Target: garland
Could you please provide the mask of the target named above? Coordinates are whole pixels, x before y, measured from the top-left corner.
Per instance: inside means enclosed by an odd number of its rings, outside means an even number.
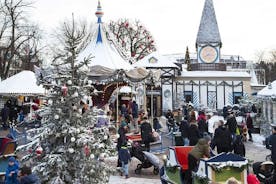
[[[240,167],[232,165],[226,165],[222,167],[218,167],[215,165],[210,165],[211,168],[216,172],[222,172],[223,169],[227,167],[233,167],[237,168],[241,171],[244,171],[242,170],[247,169],[249,164],[244,164],[246,165],[243,165]]]

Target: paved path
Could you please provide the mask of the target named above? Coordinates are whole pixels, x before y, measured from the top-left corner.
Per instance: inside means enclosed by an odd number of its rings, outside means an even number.
[[[117,176],[111,176],[110,179],[109,184],[159,184],[161,183],[159,179],[147,179],[143,178],[131,177],[127,179],[123,178],[125,177]]]

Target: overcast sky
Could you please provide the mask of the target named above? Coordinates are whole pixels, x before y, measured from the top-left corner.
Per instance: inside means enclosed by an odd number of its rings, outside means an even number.
[[[158,49],[161,54],[184,53],[187,45],[189,48],[190,52],[195,52],[195,42],[202,12],[205,0],[101,0],[102,7],[105,14],[103,18],[104,22],[121,18],[139,19],[148,29],[152,34],[156,41]],[[250,60],[254,60],[257,52],[274,48],[276,50],[276,0],[213,0],[221,37],[223,43],[221,53],[224,54],[240,55],[246,59]],[[49,31],[53,29],[66,17],[71,17],[72,11],[76,17],[86,18],[89,21],[96,22],[95,12],[98,0],[34,0],[35,2],[32,12],[33,17],[41,26],[45,31]]]

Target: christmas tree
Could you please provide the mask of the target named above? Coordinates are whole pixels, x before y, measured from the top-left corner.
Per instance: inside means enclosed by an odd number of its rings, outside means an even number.
[[[189,51],[188,47],[186,47],[185,60],[185,64],[187,64],[187,71],[191,71],[192,70],[191,67],[191,62],[190,58]]]
[[[66,183],[79,184],[108,183],[109,177],[110,167],[107,167],[103,161],[105,157],[110,156],[114,149],[109,138],[108,127],[96,127],[98,109],[91,109],[89,106],[89,100],[94,91],[92,81],[88,80],[84,68],[90,60],[89,58],[81,62],[77,62],[75,58],[79,52],[78,47],[82,42],[83,37],[79,31],[75,28],[67,32],[66,38],[63,43],[67,43],[64,49],[64,53],[52,63],[52,67],[44,69],[37,70],[38,83],[43,85],[48,92],[43,99],[45,103],[39,111],[39,114],[42,118],[42,127],[28,132],[35,132],[31,139],[31,142],[19,148],[28,150],[28,153],[22,160],[27,163],[32,163],[33,169],[39,176],[42,183],[61,184]]]

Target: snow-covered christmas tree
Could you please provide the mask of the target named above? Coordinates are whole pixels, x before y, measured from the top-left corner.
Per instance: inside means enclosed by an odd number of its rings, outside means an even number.
[[[84,66],[90,61],[88,59],[82,62],[77,62],[75,58],[79,51],[79,45],[81,45],[83,37],[81,32],[78,32],[73,22],[73,28],[65,32],[66,34],[64,52],[60,57],[53,62],[52,66],[46,70],[42,68],[36,72],[38,77],[38,83],[43,85],[47,89],[48,93],[43,100],[45,103],[39,111],[39,113],[42,118],[42,127],[38,129],[28,131],[30,132],[34,131],[37,133],[31,137],[31,142],[21,148],[29,151],[28,153],[22,160],[28,163],[31,162],[33,169],[39,176],[42,183],[61,184],[65,183],[82,184],[107,183],[109,178],[110,166],[106,166],[102,159],[114,153],[111,143],[107,126],[98,128],[94,125],[96,125],[98,109],[91,109],[89,106],[89,100],[94,89],[92,85],[92,81],[88,80],[85,74]]]

